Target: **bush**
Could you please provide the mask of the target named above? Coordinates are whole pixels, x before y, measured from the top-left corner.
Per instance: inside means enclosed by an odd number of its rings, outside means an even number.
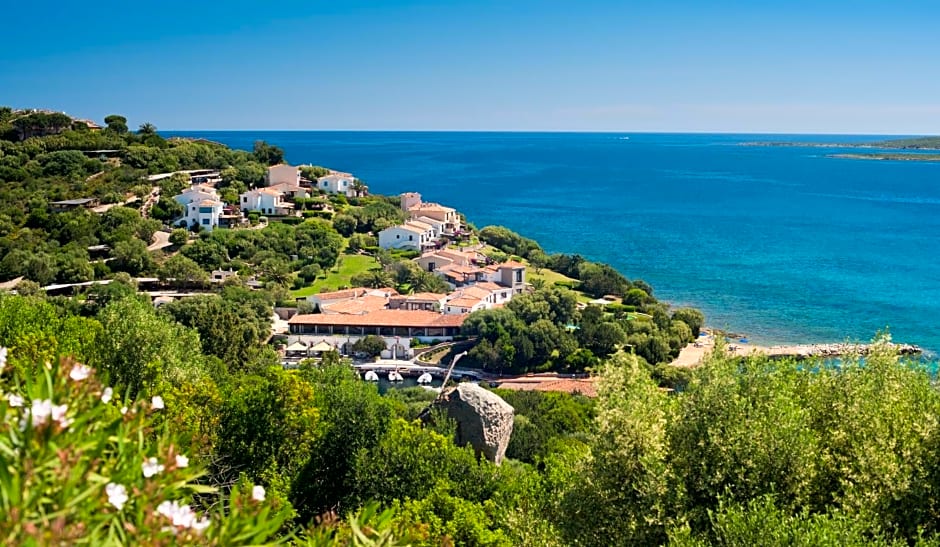
[[[71,359],[64,359],[47,369],[18,362],[2,387],[8,394],[0,404],[0,451],[4,456],[4,472],[0,474],[0,497],[4,515],[16,517],[0,519],[0,536],[5,544],[256,544],[278,540],[275,535],[290,515],[289,510],[274,511],[264,500],[263,488],[249,495],[250,485],[242,483],[225,496],[199,482],[205,472],[202,466],[178,451],[179,442],[163,424],[164,402],[157,396],[136,401],[125,400],[97,380],[92,369]],[[31,369],[40,371],[38,378],[23,372]],[[0,356],[0,370],[8,359]]]

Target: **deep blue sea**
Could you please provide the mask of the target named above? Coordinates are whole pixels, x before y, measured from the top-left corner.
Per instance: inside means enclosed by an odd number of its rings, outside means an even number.
[[[703,308],[709,324],[747,334],[754,342],[773,343],[866,340],[887,326],[896,341],[916,343],[935,351],[940,350],[940,164],[827,158],[828,154],[852,150],[806,147],[756,147],[739,145],[751,141],[848,142],[877,141],[885,137],[840,136],[673,134],[338,132],[203,132],[176,133],[203,137],[248,150],[258,138],[284,148],[288,162],[317,164],[355,173],[376,193],[391,194],[409,190],[459,209],[478,227],[498,223],[539,241],[548,252],[579,253],[591,259],[610,263],[630,277],[649,281],[661,300]]]

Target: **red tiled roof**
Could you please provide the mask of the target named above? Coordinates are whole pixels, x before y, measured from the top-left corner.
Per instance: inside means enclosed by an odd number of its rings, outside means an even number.
[[[321,314],[306,314],[293,316],[288,322],[290,324],[335,326],[378,327],[442,328],[449,327],[461,327],[467,315],[445,315],[434,311],[418,310],[411,311],[401,310],[383,309],[359,315]]]
[[[499,388],[512,390],[551,391],[570,393],[579,393],[588,397],[596,397],[598,393],[594,379],[559,379],[544,381],[538,378],[517,378],[499,383]]]
[[[342,314],[362,314],[379,310],[386,308],[388,301],[387,297],[366,295],[359,298],[344,300],[329,304],[324,304],[321,310],[325,313]]]

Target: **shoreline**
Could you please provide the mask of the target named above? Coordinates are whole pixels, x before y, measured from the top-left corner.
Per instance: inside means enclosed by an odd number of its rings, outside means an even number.
[[[772,358],[794,357],[801,358],[824,357],[835,358],[852,355],[866,355],[872,346],[872,343],[814,343],[769,345],[752,344],[748,342],[727,342],[727,350],[733,355],[745,357],[757,355],[765,355]],[[685,368],[692,368],[699,365],[707,354],[714,350],[716,333],[711,329],[702,329],[703,336],[684,347],[670,365]],[[924,350],[917,345],[892,343],[902,355],[924,355]]]

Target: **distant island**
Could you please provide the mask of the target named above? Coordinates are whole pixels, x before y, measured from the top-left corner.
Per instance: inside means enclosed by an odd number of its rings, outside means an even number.
[[[915,151],[940,151],[940,136],[928,136],[911,138],[869,142],[851,143],[825,142],[773,141],[754,141],[741,143],[740,146],[796,147],[829,148],[880,149]],[[871,160],[906,161],[933,162],[940,161],[940,154],[930,154],[899,152],[886,152],[881,151],[877,152],[831,154],[826,156],[832,158]]]

